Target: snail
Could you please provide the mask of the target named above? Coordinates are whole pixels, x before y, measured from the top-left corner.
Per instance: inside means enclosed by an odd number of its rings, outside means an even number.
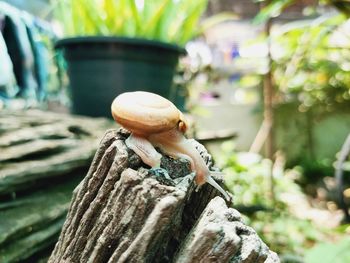
[[[125,142],[127,146],[140,156],[143,162],[153,168],[160,167],[161,159],[161,154],[156,151],[154,147],[159,147],[164,153],[170,156],[187,159],[191,165],[191,170],[195,172],[195,181],[198,186],[202,185],[207,182],[223,194],[229,202],[230,198],[229,194],[210,176],[217,173],[209,170],[205,162],[198,151],[183,134],[187,128],[186,121],[183,114],[176,107],[173,103],[157,94],[140,91],[123,93],[116,97],[112,103],[111,108],[112,115],[115,121],[123,127],[131,132],[131,135],[127,138]]]

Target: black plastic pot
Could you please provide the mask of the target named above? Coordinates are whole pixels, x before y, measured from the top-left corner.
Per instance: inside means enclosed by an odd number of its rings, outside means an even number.
[[[97,116],[111,117],[110,106],[114,98],[119,94],[124,92],[142,90],[156,93],[169,99],[173,79],[180,54],[184,54],[185,50],[175,45],[150,40],[133,38],[105,37],[77,37],[63,39],[58,41],[55,46],[58,49],[63,49],[65,59],[67,63],[70,84],[72,104],[72,112],[76,114],[98,117]]]

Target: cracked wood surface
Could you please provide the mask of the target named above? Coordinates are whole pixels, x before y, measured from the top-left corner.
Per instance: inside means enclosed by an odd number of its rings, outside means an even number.
[[[24,111],[0,110],[0,262],[31,262],[40,258],[47,261],[49,254],[57,240],[68,210],[73,190],[82,179],[86,173],[98,147],[100,139],[108,127],[115,127],[114,123],[108,120],[54,113],[47,111],[29,109]]]
[[[92,159],[97,148],[99,139],[104,133],[107,128],[112,126],[110,122],[104,119],[95,119],[77,116],[73,116],[35,110],[21,111],[16,112],[4,110],[0,112],[0,196],[9,195],[28,189],[33,189],[32,187],[55,177],[63,175],[80,168],[88,166]]]
[[[197,192],[195,192],[194,175],[190,173],[189,163],[183,160],[175,160],[164,155],[160,166],[169,172],[170,178],[164,177],[164,170],[147,168],[136,154],[127,148],[124,141],[129,134],[126,130],[109,130],[101,142],[87,175],[74,191],[71,205],[59,239],[49,260],[50,263],[67,262],[222,262],[279,262],[277,256],[269,250],[252,229],[244,225],[238,212],[226,206],[225,201],[219,197],[213,198],[220,193],[207,184]],[[202,145],[192,140],[208,165],[213,170],[211,158]]]

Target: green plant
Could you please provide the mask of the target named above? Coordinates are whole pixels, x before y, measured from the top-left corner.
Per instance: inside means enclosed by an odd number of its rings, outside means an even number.
[[[300,110],[305,111],[311,106],[320,105],[327,111],[331,111],[336,107],[343,105],[350,100],[350,80],[349,73],[350,69],[348,63],[350,56],[350,37],[346,32],[349,25],[349,21],[346,16],[338,14],[332,15],[326,14],[310,19],[305,19],[288,23],[273,28],[268,36],[262,41],[269,41],[271,54],[271,69],[277,92],[275,99],[279,102],[293,101],[297,100],[301,102]],[[266,3],[254,20],[257,23],[263,23],[270,19],[278,16],[288,7],[298,2],[298,0],[260,0]],[[349,7],[348,1],[334,0],[322,0],[319,4],[346,5]],[[315,8],[313,15],[317,15]]]
[[[270,190],[270,185],[269,178],[272,164],[271,160],[263,158],[260,154],[241,152],[234,152],[234,146],[229,142],[227,142],[222,145],[223,152],[215,158],[225,174],[225,183],[235,196],[235,203],[241,205],[247,206],[252,205],[259,205],[268,209],[280,209],[284,210],[286,206],[282,196],[288,193],[298,195],[303,195],[301,190],[291,177],[300,177],[300,172],[297,168],[285,171],[281,170],[274,173],[275,186],[275,201],[271,199]]]
[[[312,249],[306,253],[305,260],[306,263],[316,263],[320,262],[325,263],[345,263],[350,262],[350,238],[348,237],[347,237],[334,244],[335,243],[323,243],[319,244]]]
[[[273,18],[278,16],[288,7],[301,1],[299,0],[251,0],[254,2],[260,2],[265,3],[264,7],[261,10],[257,15],[254,20],[257,23],[262,23],[267,21],[268,19]],[[350,4],[349,0],[320,0],[313,3],[312,2],[312,6],[316,7],[316,3],[320,5],[331,5],[338,9],[339,11],[349,17],[350,15]]]
[[[154,0],[150,1],[142,0],[60,0],[55,2],[56,6],[56,16],[58,20],[62,22],[65,36],[99,35],[135,37],[145,38],[184,45],[189,40],[200,32],[201,29],[198,24],[200,18],[207,6],[208,0],[196,0],[192,1],[182,0]]]
[[[329,111],[336,105],[350,100],[350,81],[348,61],[350,57],[350,51],[347,47],[350,42],[350,38],[344,35],[341,37],[344,27],[348,21],[342,16],[334,16],[332,17],[322,17],[309,21],[294,22],[286,25],[277,30],[272,37],[272,48],[277,51],[273,53],[273,57],[274,77],[279,90],[285,99],[295,98],[302,102],[305,107],[309,107],[317,104],[326,106]]]
[[[263,2],[267,4],[260,10],[260,11],[256,16],[253,21],[258,24],[266,22],[268,19],[273,18],[278,16],[282,13],[284,9],[296,2],[298,0],[258,0],[256,1],[252,0],[255,2]]]
[[[319,106],[320,112],[331,111],[340,107],[347,107],[350,100],[350,69],[349,65],[350,51],[350,36],[345,32],[349,25],[349,21],[345,16],[337,14],[332,16],[323,16],[312,19],[296,21],[284,24],[274,28],[268,38],[259,38],[253,43],[247,44],[247,46],[260,44],[269,41],[271,46],[271,68],[276,91],[275,102],[283,103],[299,101],[300,105],[299,110],[305,111],[314,106]]]
[[[336,7],[337,9],[348,17],[350,16],[350,4],[349,0],[325,0],[329,3]]]
[[[299,208],[299,212],[308,209],[306,196],[295,182],[301,175],[298,168],[286,170],[274,164],[274,201],[270,194],[269,175],[271,171],[272,162],[257,154],[241,152],[235,152],[233,144],[228,142],[223,144],[222,152],[214,156],[219,166],[223,167],[223,171],[225,175],[225,183],[228,188],[233,194],[234,203],[233,207],[240,210],[246,217],[247,223],[253,227],[272,250],[277,252],[281,257],[286,259],[291,257],[296,258],[302,258],[307,250],[319,242],[327,239],[329,231],[315,225],[313,221],[301,217],[294,211]],[[299,200],[294,202],[290,200]]]

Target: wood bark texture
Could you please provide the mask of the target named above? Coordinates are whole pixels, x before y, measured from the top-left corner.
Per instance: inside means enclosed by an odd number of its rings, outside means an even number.
[[[104,119],[97,119],[45,112],[37,110],[29,110],[25,112],[14,112],[4,111],[0,112],[0,196],[11,194],[30,188],[39,183],[58,176],[63,175],[80,168],[88,166],[91,161],[98,146],[101,137],[107,128],[112,126],[110,122]]]
[[[108,127],[112,127],[116,125],[110,121],[102,119],[97,119],[45,112],[39,110],[15,111],[1,110],[0,115],[0,263],[25,262],[35,262],[40,258],[46,258],[46,262],[57,240],[68,210],[70,203],[72,192],[85,175],[99,145],[99,141]]]
[[[164,155],[161,162],[162,169],[148,169],[134,152],[127,148],[124,141],[130,133],[122,129],[108,131],[101,142],[87,175],[74,191],[71,205],[59,239],[49,260],[50,263],[77,262],[229,262],[279,262],[277,255],[269,250],[253,230],[244,224],[238,212],[232,208],[228,208],[221,197],[215,197],[219,193],[208,184],[195,192],[194,175],[190,173],[190,164],[184,160],[175,160]],[[211,158],[203,147],[193,139],[193,142],[211,169],[213,169]]]

